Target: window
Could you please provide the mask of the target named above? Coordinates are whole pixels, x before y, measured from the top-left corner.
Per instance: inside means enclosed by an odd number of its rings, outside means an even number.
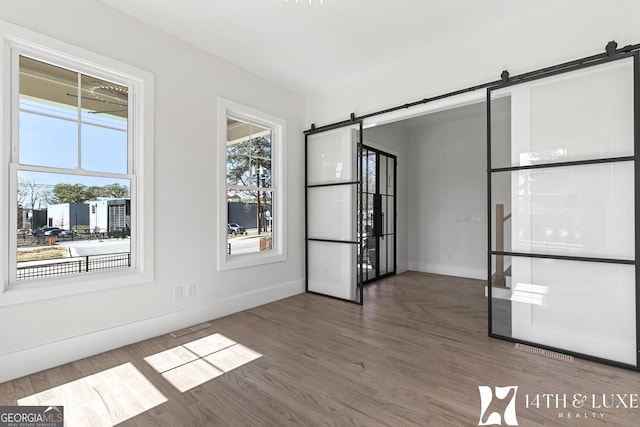
[[[222,269],[240,267],[283,260],[284,254],[282,171],[282,137],[284,129],[284,121],[261,112],[228,101],[220,100],[221,120],[220,169],[224,174],[221,178],[220,217],[225,221],[220,224],[223,245],[220,249],[219,266]]]
[[[151,201],[152,181],[141,185],[142,170],[148,173],[152,167],[151,145],[143,142],[152,137],[151,94],[142,89],[152,87],[152,76],[145,72],[34,34],[61,50],[7,37],[5,48],[10,59],[1,69],[9,76],[2,90],[7,94],[3,105],[10,113],[3,123],[3,143],[12,149],[4,151],[2,168],[10,171],[6,189],[10,208],[8,218],[2,216],[5,229],[10,231],[3,241],[8,250],[3,287],[5,292],[0,299],[0,304],[64,295],[150,280],[152,276],[152,243],[150,229],[152,219],[142,207]],[[27,290],[38,289],[37,297],[33,291],[26,297]]]

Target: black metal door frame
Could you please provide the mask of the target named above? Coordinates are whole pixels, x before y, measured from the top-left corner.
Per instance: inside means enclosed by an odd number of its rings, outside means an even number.
[[[380,149],[365,145],[363,145],[360,162],[363,168],[361,191],[362,194],[373,195],[373,225],[371,229],[373,237],[363,230],[359,230],[363,235],[363,244],[361,248],[362,253],[368,250],[371,243],[375,244],[375,272],[374,277],[364,279],[363,283],[368,284],[376,281],[396,274],[397,266],[397,240],[396,236],[397,232],[397,156],[388,153]],[[385,234],[383,234],[383,227],[384,217],[382,211],[382,197],[380,187],[380,160],[381,156],[391,159],[394,165],[393,178],[393,233],[394,238],[393,247],[393,252],[392,269],[381,275],[380,272],[380,263],[381,259],[380,240],[385,238]],[[368,186],[368,161],[361,160],[370,153],[374,153],[376,157],[375,184],[375,188],[373,193],[370,192]],[[359,225],[359,228],[370,224],[366,221],[367,213],[363,211],[362,221]],[[363,199],[363,206],[367,204]],[[369,259],[369,251],[366,258]],[[364,255],[362,261],[364,265]],[[388,259],[386,265],[389,266]]]

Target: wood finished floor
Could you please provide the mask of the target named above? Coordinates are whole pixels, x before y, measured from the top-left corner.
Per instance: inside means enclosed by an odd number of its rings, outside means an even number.
[[[210,322],[211,327],[178,337],[162,336],[8,382],[0,384],[0,405],[12,405],[22,398],[126,364],[134,366],[167,400],[123,422],[123,426],[325,426],[478,426],[480,416],[479,386],[519,386],[516,407],[519,426],[640,426],[640,409],[622,408],[600,409],[605,418],[592,418],[594,410],[578,410],[571,407],[572,395],[640,393],[640,373],[581,360],[573,364],[516,351],[513,344],[487,337],[486,303],[483,282],[424,273],[407,272],[365,287],[365,307],[309,294],[299,295]],[[218,333],[262,356],[181,393],[147,362],[145,358]],[[568,409],[558,408],[525,408],[525,395],[532,397],[537,393],[567,394]],[[506,402],[492,403],[488,412],[503,413]],[[135,406],[136,402],[120,403],[121,407]]]

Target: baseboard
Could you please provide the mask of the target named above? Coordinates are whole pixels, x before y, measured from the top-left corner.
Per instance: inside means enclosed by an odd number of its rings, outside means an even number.
[[[217,300],[206,300],[197,306],[140,320],[55,341],[32,347],[6,353],[0,355],[0,383],[97,354],[164,334],[271,302],[304,292],[304,279],[291,282],[256,291]]]
[[[413,271],[425,272],[444,275],[476,279],[482,280],[487,278],[486,270],[459,266],[441,265],[417,262],[409,262],[409,269]]]

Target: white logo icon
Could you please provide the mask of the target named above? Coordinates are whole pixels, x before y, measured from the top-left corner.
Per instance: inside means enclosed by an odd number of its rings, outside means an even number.
[[[494,394],[494,390],[489,386],[478,386],[481,399],[481,414],[478,426],[503,425],[502,420],[508,426],[517,426],[518,424],[516,413],[516,397],[518,386],[495,387],[495,397],[499,400],[505,400],[513,389],[513,393],[505,409],[502,417],[498,412],[493,411],[486,417],[486,412],[493,400]]]

